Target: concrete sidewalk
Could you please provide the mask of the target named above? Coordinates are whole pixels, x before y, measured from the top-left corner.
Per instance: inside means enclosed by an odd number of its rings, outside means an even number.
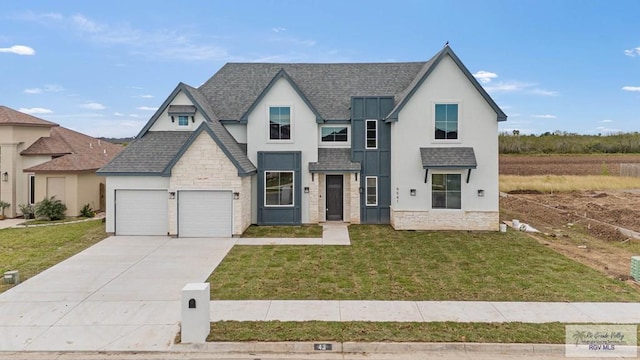
[[[338,321],[403,322],[513,322],[536,323],[561,322],[566,323],[603,323],[636,324],[640,323],[640,303],[577,303],[555,302],[477,302],[455,301],[319,301],[273,300],[223,301],[211,301],[210,321]]]

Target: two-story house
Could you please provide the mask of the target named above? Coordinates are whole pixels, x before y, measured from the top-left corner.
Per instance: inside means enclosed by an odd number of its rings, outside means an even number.
[[[506,121],[506,116],[449,47],[445,47],[427,62],[391,63],[296,64],[228,63],[198,89],[180,83],[139,133],[137,140],[97,173],[107,177],[107,232],[124,235],[175,235],[185,237],[224,237],[241,234],[250,224],[267,225],[300,224],[339,221],[354,223],[390,224],[397,229],[441,229],[498,230],[498,121]]]

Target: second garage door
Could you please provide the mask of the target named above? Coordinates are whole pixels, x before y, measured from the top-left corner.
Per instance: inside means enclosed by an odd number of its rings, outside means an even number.
[[[183,237],[231,237],[232,233],[232,193],[229,191],[178,191],[178,236]]]
[[[168,223],[167,198],[167,190],[115,190],[115,214],[115,231],[116,235],[167,235]]]

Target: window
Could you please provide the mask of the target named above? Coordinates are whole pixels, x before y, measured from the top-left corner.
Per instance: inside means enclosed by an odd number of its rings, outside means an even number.
[[[293,206],[294,188],[294,173],[290,171],[279,172],[269,171],[265,173],[265,206]]]
[[[321,128],[321,142],[330,142],[334,143],[338,142],[348,142],[348,126],[325,126]]]
[[[28,177],[28,202],[31,206],[32,205],[36,203],[35,196],[35,175],[31,174]]]
[[[432,208],[437,209],[461,209],[461,174],[432,174]]]
[[[366,177],[366,205],[369,206],[377,206],[377,177]]]
[[[182,115],[178,116],[178,126],[188,126],[189,124],[188,119],[189,121],[188,116],[187,116]]]
[[[369,149],[373,149],[377,148],[377,120],[366,120],[366,148]]]
[[[435,139],[458,139],[458,104],[435,104]]]
[[[269,124],[270,128],[269,133],[269,140],[291,140],[291,124],[290,107],[269,107]]]

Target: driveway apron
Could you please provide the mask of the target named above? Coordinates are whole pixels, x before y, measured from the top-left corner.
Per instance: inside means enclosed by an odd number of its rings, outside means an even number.
[[[134,350],[148,351],[169,349],[174,335],[179,331],[181,289],[188,283],[205,281],[235,244],[235,239],[147,237],[143,236],[118,236],[111,237],[49,269],[0,295],[0,351],[45,351]]]

